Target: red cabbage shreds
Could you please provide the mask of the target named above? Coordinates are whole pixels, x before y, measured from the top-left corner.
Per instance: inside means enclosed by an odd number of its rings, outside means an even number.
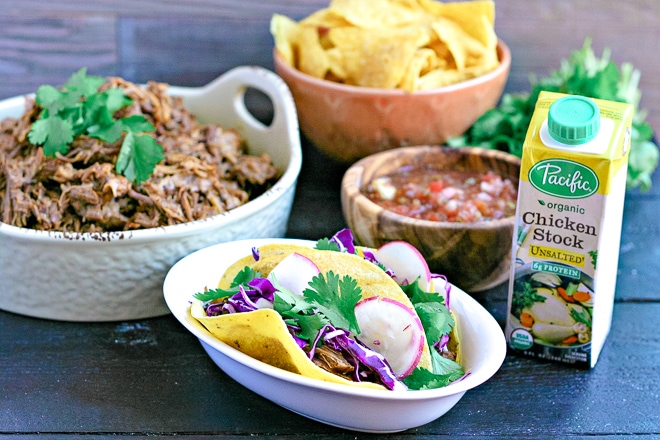
[[[297,336],[297,335],[301,330],[300,326],[292,325],[294,324],[287,323],[286,325],[289,332],[292,337],[296,343],[301,349],[305,349],[305,347],[309,344],[305,340]]]
[[[441,353],[444,351],[450,339],[448,334],[444,334],[434,345],[434,347]]]
[[[243,312],[248,312],[260,309],[268,308],[272,309],[275,290],[269,280],[262,278],[251,280],[249,284],[254,289],[247,289],[242,285],[238,286],[239,291],[233,295],[220,302],[212,302],[206,305],[206,312],[207,316],[215,316],[223,314],[227,314]]]
[[[368,261],[377,265],[381,264],[380,263],[373,252],[367,249],[363,249],[363,251],[364,259]]]
[[[354,370],[354,380],[358,382],[362,382],[362,376],[361,371],[363,366],[367,368],[372,372],[377,375],[383,385],[390,390],[401,391],[407,390],[407,388],[396,376],[383,356],[349,337],[349,332],[343,329],[337,329],[327,324],[320,332],[323,336],[323,341],[332,348],[343,353],[348,361],[353,361]]]
[[[336,233],[329,241],[336,243],[340,251],[345,251],[351,254],[355,254],[354,238],[350,229],[346,228]]]
[[[230,305],[228,305],[226,301],[221,302],[210,303],[205,306],[205,311],[207,316],[216,316],[224,314],[235,313],[235,309]]]
[[[259,248],[256,247],[252,247],[252,254],[253,258],[255,261],[259,261],[260,257]]]
[[[277,290],[270,280],[267,278],[255,278],[247,284],[251,287],[255,289],[259,292],[260,297],[264,298],[272,303],[274,300],[274,295]]]
[[[380,267],[385,271],[387,275],[394,279],[395,277],[394,271],[392,269],[385,266],[381,263],[380,262],[375,255],[375,254],[367,249],[363,249],[362,251],[364,256],[363,258],[367,261],[372,263]]]

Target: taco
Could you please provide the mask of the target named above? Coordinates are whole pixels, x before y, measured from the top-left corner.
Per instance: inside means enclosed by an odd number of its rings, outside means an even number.
[[[315,248],[284,244],[271,244],[260,247],[232,264],[223,274],[217,288],[196,294],[190,309],[191,316],[202,324],[216,338],[250,356],[273,366],[309,377],[329,382],[376,389],[419,389],[443,386],[463,376],[464,372],[460,364],[460,346],[454,317],[448,309],[448,290],[445,295],[421,290],[417,280],[396,282],[392,269],[381,264],[372,250],[354,246],[350,231],[344,230],[331,238],[320,240]],[[449,288],[449,284],[438,280],[436,284]]]

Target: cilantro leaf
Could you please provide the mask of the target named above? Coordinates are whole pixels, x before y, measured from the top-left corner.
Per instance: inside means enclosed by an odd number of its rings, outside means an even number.
[[[164,159],[163,147],[158,144],[154,138],[148,135],[136,135],[130,130],[124,138],[120,152],[118,156],[115,168],[117,172],[126,176],[126,178],[138,184],[148,180],[156,165],[158,163]]]
[[[426,292],[419,287],[418,279],[411,284],[402,286],[402,289],[410,299],[419,317],[426,334],[428,340],[431,345],[438,341],[442,336],[450,333],[455,323],[453,318],[450,312],[446,306],[444,297],[435,292]]]
[[[89,136],[95,138],[99,139],[105,142],[111,143],[115,142],[120,139],[124,132],[124,125],[119,121],[113,121],[101,126],[94,126],[90,127],[87,131]]]
[[[113,87],[108,89],[103,93],[106,95],[106,106],[110,114],[114,115],[114,113],[125,107],[130,106],[133,102],[133,100],[124,94],[123,90],[117,87]],[[150,130],[143,130],[146,131],[153,131],[154,127]]]
[[[419,283],[417,278],[413,283],[405,284],[400,287],[409,298],[413,304],[425,302],[436,302],[440,303],[444,305],[444,297],[435,292],[427,292],[420,288]]]
[[[37,90],[35,97],[35,102],[42,107],[51,113],[56,115],[59,111],[68,107],[74,106],[77,101],[77,97],[73,96],[69,96],[66,94],[61,92],[51,85],[42,85]]]
[[[415,304],[414,307],[419,317],[427,336],[428,341],[432,344],[440,340],[441,337],[450,333],[454,325],[454,320],[449,311],[443,304],[431,302],[425,302],[423,303]]]
[[[193,297],[203,302],[206,302],[231,296],[236,293],[239,289],[233,289],[225,290],[219,288],[207,290],[203,292],[194,293]]]
[[[301,329],[296,335],[302,339],[309,341],[314,341],[322,327],[328,323],[328,318],[319,313],[312,313],[298,316],[296,323]]]
[[[88,97],[98,92],[99,87],[106,81],[101,77],[97,76],[87,75],[87,68],[82,68],[74,73],[63,86],[62,88],[67,91],[78,97]]]
[[[152,136],[145,134],[154,132],[155,128],[144,116],[135,115],[119,119],[114,118],[115,113],[133,102],[121,88],[114,87],[100,92],[99,88],[105,83],[105,79],[98,76],[87,75],[87,69],[83,68],[73,74],[60,89],[47,85],[39,87],[35,96],[35,103],[43,108],[38,119],[33,123],[28,135],[28,140],[35,145],[41,145],[46,156],[53,157],[57,154],[66,154],[77,136],[86,135],[110,143],[118,142],[126,132],[115,167],[116,171],[122,174],[134,183],[139,184],[147,180],[153,172],[157,163],[164,159],[163,149]]]
[[[239,291],[239,286],[243,285],[243,286],[247,287],[249,282],[256,278],[261,277],[261,274],[248,266],[246,266],[240,271],[239,271],[232,281],[228,289],[217,288],[194,294],[193,296],[197,299],[204,302],[227,297],[233,295]]]
[[[303,294],[309,303],[313,304],[337,327],[346,329],[357,334],[360,332],[355,313],[355,307],[357,303],[362,297],[360,288],[356,280],[346,275],[341,280],[339,276],[332,271],[329,271],[326,275],[320,274],[314,277],[310,283],[310,287],[304,290]]]
[[[299,314],[310,313],[314,313],[313,305],[308,302],[303,296],[297,295],[281,285],[277,280],[275,276],[271,275],[270,279],[276,291],[274,294],[274,310],[276,311],[285,317],[298,319]]]
[[[464,373],[462,366],[455,361],[451,359],[443,357],[437,350],[431,350],[431,354],[433,363],[433,373],[437,375],[443,375],[457,373],[461,372],[461,377]],[[453,379],[454,381],[460,377],[457,377]]]
[[[135,133],[143,133],[154,132],[155,128],[153,124],[149,121],[142,115],[132,115],[123,118],[120,120],[127,131],[131,131]]]
[[[445,365],[447,372],[442,374],[436,374],[428,370],[417,367],[410,375],[403,379],[404,384],[411,390],[419,390],[439,388],[445,387],[450,383],[461,378],[465,374],[464,371],[460,365],[450,360],[445,359],[446,363]]]
[[[261,278],[261,273],[255,270],[249,266],[245,266],[241,271],[239,271],[232,281],[229,287],[237,287],[241,285],[247,286],[249,282],[257,278]]]
[[[271,280],[276,290],[274,297],[274,308],[283,318],[300,327],[299,337],[310,341],[314,339],[323,326],[330,323],[337,327],[348,328],[359,331],[354,311],[355,305],[361,297],[361,292],[355,280],[347,276],[341,279],[331,271],[327,275],[327,280],[321,273],[310,281],[310,288],[306,289],[303,296],[297,295],[280,285],[274,276]]]
[[[322,250],[332,251],[336,251],[339,252],[340,250],[339,246],[334,242],[327,238],[323,238],[319,240],[318,240],[315,246],[315,249]]]
[[[48,118],[38,120],[34,122],[28,135],[29,141],[35,145],[42,144],[45,156],[54,156],[58,153],[65,154],[68,150],[68,144],[74,140],[74,131],[70,124],[66,121],[56,117],[46,117]]]

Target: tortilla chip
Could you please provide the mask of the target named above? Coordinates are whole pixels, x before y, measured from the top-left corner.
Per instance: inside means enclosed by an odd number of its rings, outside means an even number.
[[[327,8],[326,9],[322,9],[315,12],[303,19],[298,23],[302,26],[306,26],[322,28],[348,27],[353,25],[338,11]]]
[[[315,27],[301,26],[298,36],[298,69],[302,72],[318,78],[324,78],[329,68],[329,63],[328,56],[320,42],[318,30]]]
[[[346,28],[330,29],[329,38],[335,47],[343,56],[342,65],[345,76],[344,80],[348,84],[366,87],[383,88],[395,88],[400,82],[409,63],[412,59],[417,48],[426,43],[430,37],[424,30],[418,27],[408,27],[400,29],[375,29],[367,30],[356,28]]]
[[[406,70],[402,79],[399,84],[400,88],[407,91],[412,92],[420,90],[420,85],[419,81],[422,76],[438,67],[439,61],[436,53],[433,49],[427,48],[422,48],[417,50],[413,56],[413,59]]]
[[[374,29],[406,27],[420,21],[423,16],[423,12],[420,7],[415,10],[408,6],[395,1],[383,0],[333,0],[330,4],[328,9],[332,10],[336,14],[343,17],[350,23],[356,27],[366,29]]]
[[[294,56],[294,42],[297,41],[298,37],[299,26],[297,22],[283,15],[278,14],[274,14],[270,23],[270,31],[274,38],[276,48],[279,53],[286,62],[295,67],[296,63]]]
[[[480,42],[469,35],[455,23],[449,20],[439,19],[432,23],[431,27],[440,40],[445,43],[454,60],[457,69],[462,70],[467,67],[469,58],[481,58],[485,53],[487,49]]]
[[[491,0],[478,0],[463,2],[452,2],[444,3],[432,0],[418,0],[421,6],[427,11],[436,17],[441,17],[449,20],[455,23],[469,35],[477,40],[484,46],[489,47],[491,42],[490,30],[494,29],[495,15],[495,3]]]

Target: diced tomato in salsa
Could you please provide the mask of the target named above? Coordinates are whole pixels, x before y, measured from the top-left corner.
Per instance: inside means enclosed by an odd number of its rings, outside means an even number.
[[[376,178],[370,185],[366,194],[368,198],[381,206],[398,214],[420,219],[435,221],[474,222],[505,218],[515,214],[517,195],[517,186],[511,179],[505,178],[491,171],[483,173],[466,170],[442,170],[430,166],[417,168],[404,167],[394,173]]]

